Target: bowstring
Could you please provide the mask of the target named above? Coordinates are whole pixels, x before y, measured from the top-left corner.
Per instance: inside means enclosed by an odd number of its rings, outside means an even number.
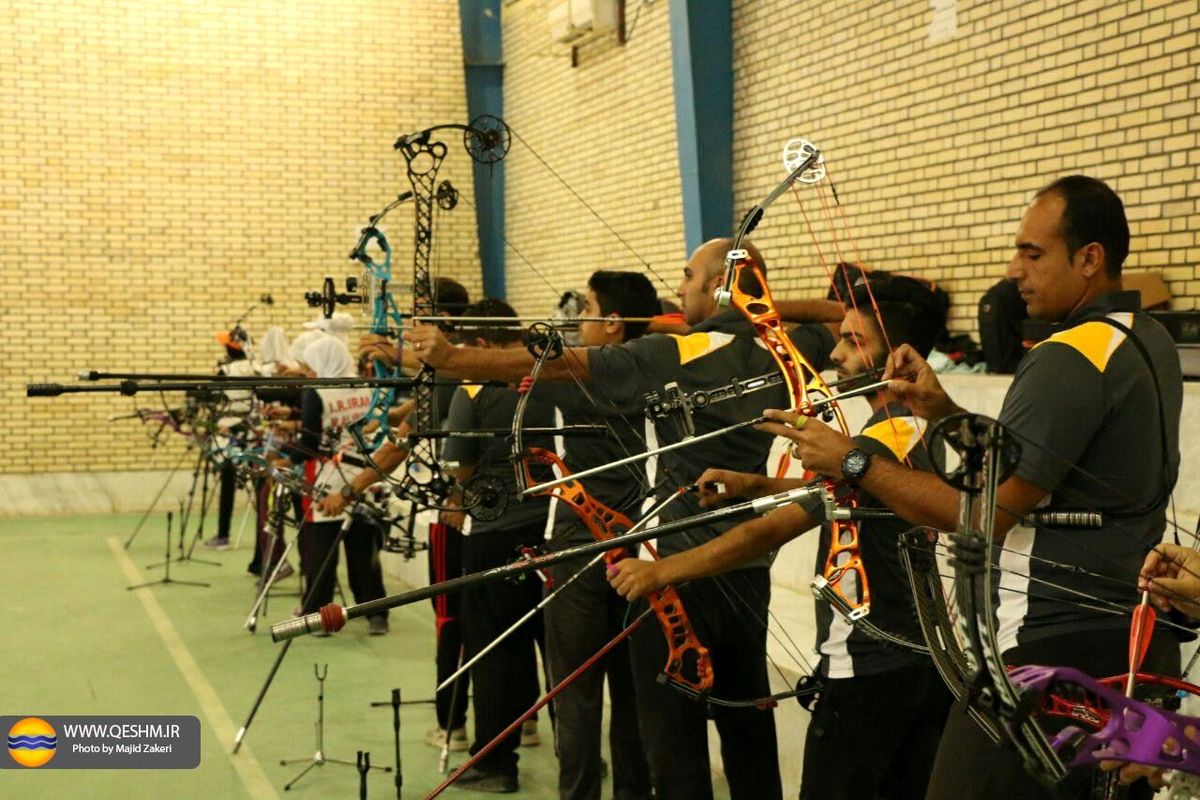
[[[766,605],[767,623],[763,623],[767,633],[795,663],[809,674],[814,672],[811,662],[805,657],[794,639],[771,610],[769,601]],[[727,574],[709,576],[727,602],[734,611],[744,610],[753,612],[754,608],[738,589],[732,585],[732,578]],[[569,348],[565,348],[564,355],[571,378],[593,405],[603,407],[579,376],[577,370],[582,370],[582,364]],[[639,431],[626,415],[618,413],[614,415],[628,426],[634,437],[641,442],[645,451],[649,448],[643,431]],[[663,485],[674,481],[668,468],[659,459],[658,464],[664,475],[663,479],[649,490],[654,492]],[[686,529],[679,534],[693,549],[703,543]],[[787,683],[786,673],[768,653],[764,653],[766,660]],[[622,450],[628,455],[634,455],[619,436],[614,436]],[[754,594],[757,600],[762,600],[761,593],[748,586],[743,586],[741,590]],[[619,413],[619,406],[610,398],[606,398],[607,405]],[[648,470],[641,480],[648,484]],[[769,625],[774,620],[778,633]],[[602,416],[605,425],[611,428],[611,424]]]
[[[656,277],[669,293],[672,289],[667,282],[640,253],[607,222],[562,176],[559,172],[554,169],[516,130],[508,126],[508,130],[551,175],[587,209],[589,213],[607,229],[638,261],[643,267]]]

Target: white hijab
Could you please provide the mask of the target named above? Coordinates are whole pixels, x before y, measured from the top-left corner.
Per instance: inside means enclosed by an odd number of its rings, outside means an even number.
[[[305,348],[303,361],[311,367],[319,378],[356,377],[356,364],[345,344],[332,336],[323,335]]]
[[[289,361],[289,343],[282,327],[276,326],[268,328],[258,347],[258,358],[261,363],[269,363],[282,364]]]
[[[289,354],[292,360],[300,364],[307,364],[304,357],[304,354],[307,347],[320,339],[327,337],[323,332],[315,330],[306,330],[298,335],[292,342],[289,349]]]

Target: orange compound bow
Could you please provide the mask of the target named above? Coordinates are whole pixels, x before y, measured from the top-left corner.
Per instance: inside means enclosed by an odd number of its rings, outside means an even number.
[[[557,454],[543,448],[523,448],[521,424],[532,387],[545,361],[563,355],[561,337],[548,326],[537,326],[531,333],[531,349],[536,359],[530,375],[523,379],[518,389],[520,396],[514,415],[512,437],[514,465],[519,496],[552,496],[566,503],[578,516],[596,541],[605,541],[635,528],[630,518],[593,498],[579,480],[570,479],[571,472]],[[709,650],[698,640],[681,599],[672,585],[651,594],[647,599],[662,628],[668,649],[667,662],[663,671],[667,680],[687,692],[703,696],[711,690],[714,680]],[[557,470],[562,480],[555,485],[540,490],[531,469],[531,464],[540,464]],[[622,547],[605,553],[605,562],[610,565],[628,555]],[[654,547],[647,543],[646,549],[654,559],[660,558]]]
[[[824,176],[821,152],[811,145],[807,145],[806,155],[779,185],[746,215],[726,259],[725,281],[716,294],[717,304],[732,306],[746,317],[781,371],[793,410],[802,415],[835,420],[842,433],[849,436],[850,431],[837,402],[824,402],[819,413],[814,403],[817,398],[829,400],[834,395],[818,372],[798,349],[784,330],[781,319],[761,269],[747,250],[741,248],[742,241],[758,224],[767,206],[797,182],[816,182]],[[829,479],[825,486],[834,499],[834,511],[830,514],[831,544],[823,572],[813,583],[813,590],[853,620],[866,616],[870,609],[870,592],[868,578],[861,558],[858,521],[849,517],[858,503],[857,492]],[[841,582],[849,575],[854,575],[854,586],[851,590]]]

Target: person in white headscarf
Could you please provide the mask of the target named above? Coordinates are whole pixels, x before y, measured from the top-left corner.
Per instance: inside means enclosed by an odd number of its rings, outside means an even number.
[[[314,320],[302,325],[307,330],[316,330],[327,334],[341,341],[348,346],[350,333],[354,327],[354,318],[345,312],[337,311],[328,318],[321,316]]]
[[[319,492],[337,494],[366,466],[356,451],[354,440],[344,429],[362,418],[371,407],[372,390],[368,388],[323,387],[304,390],[301,397],[300,440],[284,447],[281,452],[294,464],[303,464],[306,478]],[[323,513],[320,505],[304,498],[305,520],[299,533],[301,563],[309,588],[302,611],[312,613],[332,601],[338,560],[336,546],[346,513],[331,516]],[[385,596],[379,557],[383,532],[371,521],[355,516],[342,538],[346,556],[350,587],[356,602],[361,603]],[[345,344],[332,336],[319,334],[303,350],[301,360],[311,368],[317,378],[354,377],[356,365]],[[388,631],[387,612],[367,618],[370,635],[381,635]]]
[[[323,331],[315,330],[305,330],[292,341],[289,350],[290,360],[297,364],[293,374],[304,375],[311,377],[316,376],[314,372],[304,359],[304,353],[308,346],[320,339],[327,336]]]
[[[295,366],[295,362],[290,358],[289,345],[284,329],[278,326],[272,326],[266,331],[257,349],[257,363],[259,374],[266,376],[271,376],[277,374],[280,367]]]

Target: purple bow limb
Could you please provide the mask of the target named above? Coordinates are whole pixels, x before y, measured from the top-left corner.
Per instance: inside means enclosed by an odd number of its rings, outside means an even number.
[[[1136,763],[1200,775],[1200,742],[1192,737],[1200,738],[1200,718],[1180,715],[1125,696],[1112,688],[1073,668],[1028,665],[1015,668],[1008,674],[1014,685],[1022,690],[1053,694],[1071,686],[1084,689],[1098,698],[1109,711],[1109,720],[1100,730],[1092,732],[1071,726],[1056,734],[1050,742],[1051,747],[1062,756],[1073,755],[1070,765],[1074,767],[1093,765],[1103,760]]]

